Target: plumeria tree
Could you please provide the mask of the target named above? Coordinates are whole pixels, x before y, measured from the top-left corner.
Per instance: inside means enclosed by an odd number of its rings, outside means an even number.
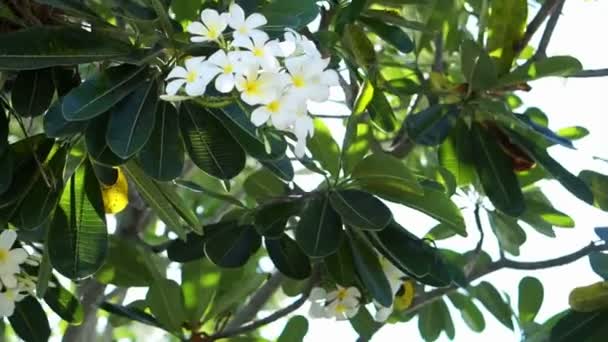
[[[566,0],[82,0],[0,1],[0,316],[5,317],[3,334],[29,341],[47,341],[52,334],[66,341],[91,341],[103,338],[146,340],[146,332],[137,332],[141,324],[164,331],[168,339],[184,341],[264,341],[259,329],[284,318],[286,323],[278,341],[302,341],[312,319],[348,320],[362,341],[368,340],[386,324],[408,324],[416,316],[422,338],[435,341],[442,332],[454,339],[454,313],[459,311],[468,328],[483,334],[487,317],[479,310],[480,304],[508,328],[518,325],[525,341],[601,341],[608,321],[607,287],[604,281],[571,291],[570,308],[546,322],[534,322],[543,300],[543,283],[531,276],[522,277],[516,306],[493,284],[479,278],[502,269],[533,270],[559,266],[587,257],[598,275],[608,280],[608,230],[597,228],[598,239],[572,254],[531,263],[513,260],[531,230],[555,238],[555,228],[575,226],[569,215],[555,209],[537,182],[554,178],[575,197],[602,210],[607,210],[608,176],[588,169],[575,176],[547,153],[548,147],[574,148],[574,141],[589,134],[582,126],[548,129],[548,116],[539,108],[522,109],[519,92],[533,92],[534,81],[546,77],[590,77],[607,75],[606,70],[584,70],[576,57],[547,55],[546,51]],[[409,221],[396,208],[409,207],[435,220],[436,224],[424,237],[408,231]],[[455,236],[467,237],[470,232],[474,249],[446,250],[442,242]],[[331,106],[328,101],[344,104],[350,115],[319,115],[312,109]],[[493,257],[485,250],[487,239],[497,239],[501,251]],[[305,316],[292,314],[302,307],[309,311]],[[529,45],[534,36],[541,37],[538,46]]]

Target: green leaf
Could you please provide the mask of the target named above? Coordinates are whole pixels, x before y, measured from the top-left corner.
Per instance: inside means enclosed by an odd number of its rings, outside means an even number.
[[[351,52],[355,59],[356,64],[367,70],[374,67],[377,63],[377,59],[373,44],[371,42],[368,38],[364,30],[359,26],[355,24],[346,24],[342,37],[342,44]]]
[[[187,317],[190,321],[198,323],[200,321],[212,300],[216,292],[216,288],[219,282],[220,273],[217,267],[207,260],[198,260],[185,263],[182,266],[181,285]]]
[[[36,285],[36,296],[39,298],[43,298],[45,295],[52,277],[52,268],[50,262],[50,258],[48,252],[48,244],[45,244],[37,274],[38,279]]]
[[[55,91],[51,70],[49,69],[42,69],[38,70],[31,70],[21,71],[17,76],[11,92],[11,102],[14,109],[17,113],[24,117],[33,117],[41,115],[48,109],[52,101]]]
[[[368,156],[355,166],[353,170],[352,175],[363,188],[382,197],[392,201],[398,202],[402,195],[418,195],[423,193],[423,189],[418,183],[414,174],[398,159],[387,154],[377,153]]]
[[[461,63],[462,71],[472,91],[485,90],[490,89],[495,86],[498,80],[498,77],[495,63],[489,56],[487,52],[480,47],[472,39],[465,39],[461,46]]]
[[[381,265],[375,252],[364,238],[356,232],[350,231],[348,235],[355,269],[364,286],[369,292],[372,298],[381,305],[385,307],[390,307],[393,302],[393,293],[389,282],[384,273]]]
[[[408,115],[405,122],[409,138],[413,139],[416,143],[427,146],[435,146],[439,145],[446,139],[460,112],[460,107],[453,105],[435,105],[415,114]]]
[[[333,138],[329,129],[321,119],[317,118],[314,121],[314,139],[310,139],[308,143],[308,147],[314,159],[319,162],[321,166],[333,176],[338,177],[340,169],[340,154],[341,154],[339,146]]]
[[[383,40],[392,45],[398,50],[403,53],[408,53],[413,51],[414,47],[414,43],[404,31],[398,27],[389,24],[379,19],[368,17],[362,17],[358,20],[362,22]]]
[[[168,258],[172,261],[183,263],[197,260],[205,258],[204,247],[204,243],[207,238],[194,233],[188,233],[185,240],[181,239],[177,239],[170,242],[167,249]],[[221,223],[214,225],[209,225],[205,228],[208,230],[225,226]]]
[[[73,325],[80,325],[84,319],[84,310],[78,299],[71,293],[60,285],[58,281],[54,279],[55,287],[49,287],[46,291],[44,298],[45,301],[54,312],[67,322]]]
[[[181,288],[175,281],[166,279],[158,279],[150,284],[150,288],[146,296],[146,300],[151,312],[158,321],[168,330],[174,332],[181,331],[181,326],[186,320],[186,313]]]
[[[531,224],[538,224],[543,225],[543,223],[549,224],[550,226],[554,226],[568,228],[573,228],[575,224],[574,220],[570,217],[554,208],[548,199],[538,188],[534,187],[534,188],[525,190],[524,194],[526,205],[526,210],[522,216],[521,219]]]
[[[210,175],[225,180],[229,180],[236,176],[242,171],[245,166],[246,155],[239,144],[222,125],[219,121],[212,116],[206,115],[200,106],[189,103],[182,103],[179,116],[180,118],[180,127],[187,151],[193,162],[201,169]]]
[[[171,0],[171,9],[175,15],[175,19],[179,22],[186,20],[192,21],[200,19],[198,15],[201,5],[200,1],[191,1],[175,0]]]
[[[526,82],[550,76],[563,76],[563,77],[571,75],[582,70],[582,64],[576,59],[569,56],[554,56],[525,64],[517,68],[509,74],[504,76],[499,79],[498,83],[500,86],[504,86]]]
[[[63,138],[70,137],[82,132],[86,129],[88,122],[84,121],[72,122],[68,121],[63,117],[62,108],[62,101],[57,101],[50,107],[44,116],[43,120],[44,130],[45,134],[49,137],[56,138]]]
[[[156,182],[163,195],[171,204],[173,208],[178,214],[184,222],[186,222],[189,229],[203,236],[203,228],[201,223],[199,219],[192,209],[177,192],[176,189],[168,184]]]
[[[210,260],[215,264],[221,267],[230,268],[234,268],[241,267],[246,264],[250,257],[254,255],[261,246],[261,237],[258,235],[253,226],[246,225],[242,226],[236,224],[224,228],[216,232],[209,234],[205,242],[204,247],[205,253]]]
[[[445,331],[446,335],[450,340],[454,340],[455,332],[454,324],[452,319],[448,308],[444,300],[441,299],[434,302],[438,304],[438,310],[442,317],[443,321],[443,331]]]
[[[139,153],[137,157],[138,162],[144,172],[159,181],[170,181],[180,176],[182,172],[184,164],[184,149],[180,134],[178,116],[177,111],[171,103],[164,101],[157,106],[155,124],[150,137]]]
[[[456,292],[448,295],[450,300],[458,310],[460,310],[461,315],[464,321],[469,327],[472,330],[476,332],[482,332],[485,328],[485,320],[483,315],[472,300],[468,297],[460,293]]]
[[[110,117],[106,134],[106,141],[111,150],[123,159],[127,159],[142,149],[150,137],[155,126],[154,124],[157,104],[158,100],[158,84],[156,80],[151,80],[142,84],[129,95],[119,102],[110,112]]]
[[[358,190],[347,189],[347,190],[332,191],[329,196],[332,207],[341,217],[344,223],[351,226],[366,230],[382,230],[391,222],[393,217],[389,208],[381,201],[369,193]]]
[[[92,32],[72,27],[47,27],[40,26],[3,34],[0,38],[0,69],[21,70],[39,69],[57,65],[73,65],[120,58],[128,55],[134,50],[131,46],[97,32]]]
[[[105,114],[92,120],[87,127],[85,134],[85,141],[88,154],[95,162],[107,166],[115,166],[124,164],[125,160],[116,155],[109,147],[106,140],[106,131],[108,126],[109,116]]]
[[[503,214],[500,212],[494,211],[489,214],[492,229],[498,240],[500,247],[515,256],[519,255],[519,248],[526,240],[526,233],[519,225],[516,219]]]
[[[593,205],[594,201],[594,195],[584,181],[572,174],[558,162],[551,157],[546,150],[546,149],[524,138],[510,129],[508,132],[510,137],[521,147],[525,149],[528,154],[534,158],[536,162],[552,175],[571,193],[581,200],[589,204]]]
[[[15,303],[15,310],[13,315],[8,318],[15,333],[26,342],[47,342],[50,337],[51,332],[48,320],[43,308],[35,298],[27,295],[23,300]]]
[[[49,253],[53,267],[63,275],[71,279],[82,279],[95,273],[102,265],[106,256],[108,244],[104,208],[98,181],[89,162],[86,162],[79,167],[69,181],[62,194],[59,207],[55,210],[55,216],[48,235]]]
[[[578,312],[569,310],[554,326],[551,331],[550,341],[555,342],[599,341],[605,338],[608,331],[608,327],[605,322],[608,321],[608,310],[588,312]]]
[[[605,280],[608,280],[608,254],[597,252],[593,252],[589,254],[589,260],[591,267],[594,272]]]
[[[472,142],[476,169],[486,194],[492,202],[496,208],[511,216],[519,216],[525,211],[525,205],[523,195],[517,177],[513,171],[513,167],[511,161],[498,144],[497,138],[478,123],[474,123],[472,127]]]
[[[423,307],[420,311],[418,323],[418,328],[422,337],[426,341],[433,341],[437,340],[443,329],[444,325],[442,310],[441,305],[437,302],[442,301],[441,299],[433,302],[428,305]]]
[[[556,131],[557,135],[563,138],[571,140],[576,140],[581,139],[585,137],[590,134],[589,130],[584,127],[578,126],[572,126],[568,127],[564,127]]]
[[[289,182],[293,180],[295,172],[292,163],[288,157],[284,157],[278,160],[260,160],[260,163],[269,170],[273,172],[277,176],[283,180]]]
[[[260,203],[267,199],[283,195],[286,191],[286,185],[272,173],[267,170],[261,169],[252,174],[244,181],[243,186],[246,193]]]
[[[162,328],[161,326],[155,318],[139,308],[131,305],[127,306],[116,305],[108,302],[104,302],[99,305],[99,308],[107,312],[117,316],[126,318],[126,319],[142,323],[146,325]]]
[[[544,292],[542,283],[536,278],[527,276],[527,277],[522,278],[519,284],[519,297],[518,304],[519,318],[521,322],[533,322],[543,302]]]
[[[488,38],[487,45],[491,55],[497,58],[499,63],[499,74],[506,74],[510,69],[516,56],[517,50],[523,36],[527,24],[528,0],[513,0],[511,1],[500,1],[491,3],[490,14],[488,20]]]
[[[112,236],[109,240],[108,253],[103,265],[95,275],[96,280],[103,284],[110,284],[123,287],[147,286],[154,280],[153,275],[144,259],[152,257],[149,251],[144,250],[141,246],[135,245],[130,241],[118,237]]]
[[[375,333],[383,326],[383,324],[375,321],[365,306],[361,306],[359,309],[357,314],[352,318],[350,318],[350,322],[353,328],[359,336],[361,341],[370,341]]]
[[[72,90],[62,99],[62,111],[65,118],[69,121],[83,121],[91,119],[107,111],[137,88],[144,80],[147,75],[147,70],[145,66],[137,67],[125,64],[120,66],[110,68],[101,72]]]
[[[340,217],[331,206],[328,196],[322,195],[309,200],[306,206],[299,217],[301,217],[295,231],[295,236],[296,240],[305,253],[311,257],[325,257],[335,252],[339,246],[343,236],[342,223]]]
[[[344,145],[347,146],[343,151],[342,156],[342,167],[345,174],[350,174],[355,166],[366,156],[370,149],[371,134],[372,134],[371,128],[368,123],[355,123],[351,134],[347,140],[346,136]]]
[[[324,262],[327,268],[328,273],[335,282],[343,286],[358,286],[358,282],[355,270],[350,244],[346,241],[342,241],[337,252],[324,258]]]
[[[470,141],[470,133],[467,124],[462,120],[458,120],[455,124],[446,140],[440,146],[438,151],[440,164],[453,174],[458,185],[467,185],[473,182],[476,178],[473,161],[473,150]]]
[[[512,314],[510,306],[506,303],[493,285],[483,280],[481,283],[472,289],[472,293],[485,307],[491,313],[504,325],[513,331]]]
[[[265,238],[265,245],[269,256],[277,269],[283,274],[294,279],[307,279],[311,273],[311,267],[309,258],[301,249],[298,244],[287,235],[283,234],[277,239]]]
[[[303,0],[299,1],[272,1],[261,9],[261,14],[265,15],[268,21],[267,25],[277,27],[290,27],[294,29],[298,29],[308,24],[318,16],[319,12],[319,8],[314,0]]]
[[[589,188],[592,191],[594,199],[593,205],[605,211],[608,211],[608,176],[589,170],[584,170],[580,172],[579,176]]]
[[[6,150],[8,146],[8,141],[10,126],[10,120],[7,116],[4,109],[4,106],[0,104],[0,155],[2,155]]]
[[[6,150],[0,157],[0,167],[3,171],[0,174],[0,194],[4,194],[11,186],[13,178],[13,166],[14,168],[13,154],[11,150]]]
[[[243,208],[247,207],[236,197],[226,192],[218,192],[207,188],[199,184],[189,181],[179,179],[174,181],[176,185],[196,193],[201,193],[214,198],[234,205]]]
[[[180,238],[185,239],[187,232],[181,219],[180,215],[174,206],[165,194],[160,184],[144,174],[142,170],[135,162],[131,161],[124,165],[122,169],[129,178],[135,185],[139,193],[143,199],[154,212],[166,225],[168,229],[176,233]]]
[[[430,239],[435,241],[447,239],[456,235],[456,232],[455,232],[446,225],[441,223],[439,223],[428,231],[426,235],[423,237],[426,239]]]
[[[374,92],[372,99],[367,108],[368,113],[369,113],[373,123],[382,130],[386,132],[393,132],[397,127],[397,120],[395,116],[394,112],[386,96],[383,92],[378,90]]]
[[[294,316],[289,319],[283,330],[277,340],[277,342],[302,342],[308,331],[309,324],[307,319],[303,316]]]
[[[257,210],[254,218],[256,231],[262,236],[274,238],[279,237],[285,230],[288,221],[291,217],[299,214],[302,209],[302,201],[281,201],[275,202],[271,201],[268,203],[264,204],[260,207]]]

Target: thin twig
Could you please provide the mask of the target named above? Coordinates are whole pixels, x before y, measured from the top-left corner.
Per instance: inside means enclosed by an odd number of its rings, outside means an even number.
[[[443,60],[443,37],[441,32],[440,32],[436,34],[434,41],[435,50],[434,57],[434,63],[433,61],[432,71],[440,73],[443,73],[444,69]]]
[[[551,15],[548,21],[540,41],[537,51],[532,59],[535,60],[546,58],[546,51],[551,39],[559,19],[566,0],[559,0],[557,6]]]
[[[583,70],[572,75],[567,76],[567,77],[572,78],[586,78],[599,77],[603,77],[608,76],[608,68],[605,68],[601,69],[597,69]]]
[[[311,117],[319,118],[336,119],[347,119],[351,116],[349,115],[334,115],[316,114],[310,114]]]
[[[479,239],[474,250],[473,255],[471,259],[465,268],[465,275],[469,275],[474,271],[482,251],[482,247],[484,239],[484,234],[483,227],[481,222],[480,213],[481,206],[480,203],[476,203],[474,214],[476,225],[480,235]]]
[[[516,56],[527,46],[531,39],[541,26],[548,16],[552,14],[561,0],[546,0],[543,4],[536,15],[528,25],[524,34],[521,40],[515,48]]]

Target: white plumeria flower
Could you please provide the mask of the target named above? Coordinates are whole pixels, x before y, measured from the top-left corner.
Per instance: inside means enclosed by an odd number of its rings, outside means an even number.
[[[334,317],[338,320],[343,320],[351,318],[355,316],[359,309],[359,303],[361,296],[360,291],[355,287],[350,287],[346,288],[339,286],[337,290],[330,292],[327,296],[327,300],[329,303],[325,309],[326,317]]]
[[[233,37],[235,42],[245,42],[256,37],[259,39],[268,39],[268,35],[258,28],[268,23],[266,17],[258,13],[254,13],[245,18],[244,10],[237,4],[232,4],[229,9],[229,15],[228,24],[233,30],[234,28]]]
[[[375,322],[385,322],[393,312],[393,304],[389,307],[385,307],[375,301],[373,302],[374,306],[376,310],[374,317]]]
[[[8,229],[0,233],[0,279],[6,288],[13,288],[17,286],[17,281],[16,274],[20,273],[21,270],[20,265],[25,262],[28,257],[28,253],[22,248],[17,248],[11,249],[17,237],[17,233],[13,230],[9,230]]]
[[[323,288],[318,287],[314,287],[311,291],[308,299],[311,303],[309,311],[309,316],[313,318],[323,318],[326,316],[325,311],[325,305],[327,293]]]
[[[301,158],[305,155],[306,143],[308,137],[312,137],[314,134],[314,120],[309,116],[307,111],[306,102],[302,101],[298,107],[295,112],[294,128],[293,129],[295,135],[297,139],[296,145],[294,151],[296,157]]]
[[[16,288],[7,288],[5,291],[0,293],[0,317],[4,316],[5,317],[9,317],[13,315],[15,308],[15,303],[21,301],[26,296],[20,292],[20,289]]]
[[[235,88],[235,77],[238,75],[242,75],[247,69],[246,61],[243,61],[241,52],[236,51],[226,52],[222,50],[219,50],[209,57],[208,62],[210,71],[213,76],[220,74],[215,81],[215,86],[218,91],[224,93],[229,93]]]
[[[251,63],[256,63],[261,66],[264,71],[271,72],[277,72],[280,67],[277,57],[282,57],[283,53],[278,41],[279,40],[269,40],[268,36],[263,36],[255,35],[250,39],[239,41],[234,41],[232,45],[244,48],[249,51],[244,51],[244,60],[245,60]]]
[[[269,103],[276,97],[276,93],[280,90],[280,86],[282,83],[280,75],[273,73],[258,73],[257,68],[250,68],[245,74],[236,76],[236,87],[239,92],[241,92],[241,99],[246,103],[250,105],[265,104]]]
[[[388,280],[391,287],[392,293],[395,294],[399,290],[403,283],[402,279],[404,276],[403,272],[393,265],[386,257],[380,256],[380,262],[385,275]]]
[[[275,98],[266,104],[259,107],[252,112],[251,119],[252,123],[258,128],[270,120],[271,124],[276,128],[280,130],[286,130],[295,120],[295,112],[298,106],[298,99],[288,94],[284,94],[280,95],[277,91]]]
[[[300,57],[304,58],[308,57],[321,59],[322,57],[315,44],[306,37],[301,35],[296,31],[290,28],[287,28],[284,34],[284,40],[281,44],[281,46],[285,55],[294,58]]]
[[[289,58],[285,60],[285,64],[291,79],[291,91],[299,96],[315,101],[320,102],[328,100],[330,92],[329,87],[339,85],[339,80],[337,72],[331,69],[325,70],[329,64],[329,59],[313,58]]]
[[[199,96],[204,94],[207,86],[211,79],[208,66],[204,63],[205,57],[191,57],[185,61],[185,68],[177,65],[168,75],[166,80],[170,80],[166,87],[166,91],[167,95],[172,96],[176,95],[180,88],[186,83],[185,91],[188,96]]]
[[[211,9],[206,9],[201,12],[201,22],[196,21],[189,24],[186,30],[190,33],[194,35],[190,40],[194,42],[218,41],[227,27],[228,23],[228,14],[220,14],[216,11]]]

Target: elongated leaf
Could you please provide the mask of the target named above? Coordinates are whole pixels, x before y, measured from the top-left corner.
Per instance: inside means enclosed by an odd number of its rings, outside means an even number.
[[[370,341],[375,333],[383,326],[382,323],[376,322],[372,316],[367,309],[363,306],[361,306],[358,311],[358,312],[354,317],[349,320],[353,328],[357,333],[362,341]]]
[[[239,174],[245,166],[245,153],[239,144],[222,125],[219,121],[212,116],[208,115],[199,106],[188,103],[183,103],[180,110],[180,127],[189,156],[197,166],[210,175],[224,180],[228,180]]]
[[[501,296],[494,286],[487,282],[483,281],[473,289],[473,293],[476,298],[480,300],[485,307],[489,311],[504,325],[513,331],[512,314],[511,309]]]
[[[376,34],[385,41],[393,46],[402,53],[410,53],[414,48],[414,44],[408,35],[400,28],[389,24],[379,19],[368,17],[361,17],[360,20]]]
[[[1,104],[0,107],[0,155],[2,155],[6,150],[8,146],[8,140],[10,125],[10,121],[5,112],[4,108]]]
[[[159,279],[152,283],[146,297],[146,301],[152,313],[155,317],[167,330],[176,332],[181,330],[181,325],[186,321],[186,315],[183,298],[180,286],[174,281],[166,279]]]
[[[308,331],[309,325],[307,319],[303,316],[295,316],[290,318],[277,340],[277,342],[302,342]]]
[[[383,230],[392,220],[392,214],[390,210],[386,205],[369,193],[357,190],[341,190],[330,193],[330,199],[333,209],[341,216],[344,223],[351,226],[366,230]]]
[[[384,93],[380,91],[375,91],[367,109],[373,121],[378,127],[386,132],[393,132],[397,127],[397,121],[393,110]]]
[[[34,297],[28,296],[22,300],[15,303],[15,311],[13,315],[9,317],[9,321],[13,329],[18,336],[26,342],[47,342],[50,337],[51,332],[47,316],[39,302]]]
[[[311,273],[311,267],[309,258],[301,249],[297,243],[284,233],[277,239],[265,239],[265,245],[269,256],[277,269],[283,274],[294,279],[307,279]]]
[[[423,190],[410,170],[399,160],[386,154],[381,154],[377,153],[369,156],[362,160],[353,170],[352,175],[365,189],[389,200],[398,201],[403,194],[422,194]]]
[[[189,233],[184,241],[183,239],[177,239],[170,242],[167,249],[168,258],[173,261],[183,263],[205,258],[204,245],[206,238],[194,233]],[[207,226],[208,231],[213,226]]]
[[[277,176],[285,181],[289,182],[293,180],[295,172],[292,163],[288,157],[284,157],[278,160],[260,160],[261,164],[269,170],[271,171]]]
[[[159,181],[170,181],[180,176],[182,172],[184,163],[184,151],[183,144],[180,138],[179,124],[177,111],[171,103],[164,101],[157,106],[155,122],[154,128],[149,139],[140,152],[137,159],[143,171],[148,175]]]
[[[0,69],[22,70],[37,69],[58,65],[72,65],[119,58],[126,56],[132,52],[132,47],[125,43],[118,41],[99,33],[68,27],[33,27],[28,29],[4,34],[0,37]]]
[[[528,4],[527,0],[514,0],[510,1],[500,1],[491,3],[490,12],[487,28],[489,32],[487,45],[491,55],[498,59],[499,69],[500,74],[504,74],[509,71],[514,60],[516,51],[526,28]]]
[[[44,122],[43,120],[45,134],[49,137],[56,138],[63,138],[72,136],[85,130],[87,126],[88,122],[84,121],[71,122],[66,120],[63,116],[62,109],[62,105],[61,101],[57,101],[50,107],[44,116]]]
[[[147,286],[154,280],[153,276],[144,259],[151,258],[148,251],[142,249],[141,246],[134,245],[130,242],[116,237],[109,239],[108,253],[105,261],[103,265],[95,275],[96,280],[104,284],[111,284],[122,287],[143,286]]]
[[[69,323],[75,325],[81,324],[84,319],[84,311],[82,306],[78,300],[74,295],[64,288],[55,280],[55,286],[47,289],[44,299],[51,309],[64,320]]]
[[[355,24],[347,24],[344,29],[344,32],[342,38],[342,42],[345,47],[349,49],[355,58],[355,62],[363,68],[368,69],[376,65],[377,59],[373,44],[370,41],[362,27]],[[388,115],[390,113],[381,113],[384,115]]]
[[[321,119],[314,119],[314,128],[315,132],[314,139],[310,139],[308,143],[308,147],[311,152],[313,159],[319,162],[322,167],[329,172],[330,175],[337,177],[340,170],[340,148],[333,138],[329,129]]]
[[[503,86],[516,84],[551,76],[568,76],[582,70],[582,64],[576,59],[569,56],[553,56],[526,64],[519,67],[509,74],[506,75],[499,80],[499,84]]]
[[[370,149],[371,127],[366,123],[354,123],[349,135],[345,136],[344,146],[346,146],[342,152],[342,167],[345,173],[346,174],[350,174],[354,167],[363,159]],[[348,120],[354,120],[352,117]]]
[[[245,205],[237,198],[226,192],[220,192],[209,189],[199,184],[190,181],[180,180],[175,180],[174,183],[179,186],[196,193],[201,193],[219,200],[235,205],[235,206],[245,208]]]
[[[514,216],[519,216],[525,209],[524,199],[521,189],[509,158],[502,150],[497,141],[497,137],[491,134],[478,123],[474,123],[472,129],[473,146],[475,165],[484,190],[496,208],[509,215]]]
[[[443,325],[444,325],[442,312],[440,304],[436,303],[442,299],[429,304],[421,309],[418,322],[418,328],[422,337],[426,341],[433,341],[437,340],[443,329]]]
[[[12,150],[7,150],[2,152],[0,156],[0,168],[3,170],[0,174],[0,194],[4,194],[11,186],[13,180],[14,164],[14,158]]]
[[[62,100],[62,109],[64,117],[69,121],[82,121],[91,119],[109,110],[117,103],[128,95],[142,83],[147,75],[147,71],[145,66],[139,67],[131,66],[126,64],[105,70],[80,85],[69,92]]]
[[[543,301],[544,292],[542,283],[536,278],[527,276],[529,277],[523,277],[519,284],[519,298],[518,303],[519,319],[523,322],[532,322],[538,313]]]
[[[115,166],[124,164],[125,160],[116,155],[109,147],[106,140],[106,132],[108,125],[109,116],[106,114],[98,117],[89,123],[85,132],[85,142],[89,156],[97,163],[107,166]]]
[[[498,77],[495,63],[489,56],[487,52],[477,45],[477,43],[469,39],[463,41],[461,48],[461,59],[462,71],[472,90],[486,90],[495,86],[497,82]]]
[[[608,310],[602,310],[591,312],[578,312],[570,310],[552,327],[550,341],[561,342],[594,341],[600,341],[605,337],[608,332],[608,326],[605,324],[608,319]]]
[[[594,206],[608,212],[608,176],[594,171],[584,170],[579,174],[579,178],[583,180],[593,193],[594,200],[593,204]]]
[[[554,226],[568,228],[573,228],[575,224],[574,220],[570,217],[554,208],[546,196],[537,188],[530,189],[526,189],[524,193],[526,204],[526,210],[522,216],[521,219],[531,224],[536,223],[541,224],[545,223]]]
[[[319,8],[314,0],[301,0],[303,1],[292,2],[276,1],[269,3],[261,9],[261,13],[266,16],[268,20],[268,24],[277,27],[290,27],[294,29],[298,29],[308,24],[318,16],[319,12]]]
[[[498,240],[500,247],[515,256],[519,255],[519,248],[526,240],[526,233],[519,225],[516,219],[495,211],[490,214],[490,220],[492,227],[492,229]]]
[[[96,272],[102,266],[107,250],[107,231],[103,203],[98,181],[89,162],[79,167],[66,186],[61,197],[60,206],[56,209],[55,216],[50,229],[48,239],[51,262],[55,269],[65,276],[72,279],[82,279]]]
[[[391,287],[388,280],[385,275],[377,255],[368,243],[360,233],[349,231],[348,240],[351,246],[352,257],[354,262],[355,269],[365,288],[369,291],[371,296],[381,305],[385,307],[390,307],[393,302],[393,295]]]
[[[608,254],[598,252],[594,252],[589,254],[589,260],[591,267],[594,272],[605,280],[608,280]]]
[[[245,226],[233,225],[233,226],[225,228],[209,235],[204,244],[205,253],[210,260],[220,267],[233,268],[240,267],[246,264],[250,257],[258,250],[261,245],[261,238],[252,226]]]
[[[106,135],[106,140],[110,149],[120,157],[126,159],[139,151],[146,143],[150,137],[154,128],[154,124],[157,104],[158,100],[158,84],[155,79],[142,84],[132,93],[119,102],[110,112],[110,117]]]
[[[143,171],[135,162],[131,161],[123,166],[123,171],[136,186],[139,193],[147,204],[152,208],[154,212],[167,226],[167,228],[176,233],[180,238],[185,239],[187,232],[179,215],[172,204],[163,193],[163,190],[158,183],[143,173]]]
[[[434,105],[416,114],[408,115],[405,122],[409,137],[419,144],[427,146],[435,146],[441,144],[447,137],[460,111],[459,107],[452,105],[448,106]]]
[[[54,95],[55,89],[50,69],[39,69],[41,70],[23,71],[19,73],[11,91],[11,100],[13,107],[21,116],[28,117],[33,117],[41,115],[49,108]]]
[[[208,260],[196,260],[198,261],[187,262],[182,265],[181,286],[184,299],[184,303],[188,319],[192,322],[199,321],[202,317],[216,293],[220,275],[219,269]]]
[[[267,170],[261,169],[252,174],[244,181],[243,186],[247,194],[255,199],[260,203],[267,199],[283,195],[287,189],[285,184],[272,173]]]
[[[310,200],[301,214],[301,218],[296,229],[295,234],[296,240],[305,253],[311,257],[325,257],[335,252],[338,248],[343,236],[342,223],[339,216],[330,205],[328,196],[322,196]]]
[[[328,273],[335,282],[343,286],[358,286],[358,280],[355,272],[355,268],[352,254],[351,247],[347,240],[343,240],[337,252],[323,259],[327,269]]]
[[[463,319],[470,329],[476,332],[482,332],[485,328],[485,320],[483,315],[481,312],[470,298],[460,293],[456,292],[449,295],[449,298],[456,308],[460,310]]]
[[[99,307],[105,311],[109,313],[148,325],[156,327],[162,327],[159,323],[155,318],[144,311],[135,307],[127,306],[123,306],[117,305],[107,302],[102,302]]]
[[[271,202],[262,206],[257,210],[254,218],[256,230],[261,236],[278,238],[285,230],[287,222],[290,217],[298,215],[302,209],[302,201],[282,201],[275,203]]]
[[[458,185],[466,185],[471,183],[476,178],[473,161],[473,152],[470,140],[470,134],[469,129],[464,120],[458,120],[452,129],[449,136],[439,148],[438,152],[441,165],[450,171],[454,176]]]

